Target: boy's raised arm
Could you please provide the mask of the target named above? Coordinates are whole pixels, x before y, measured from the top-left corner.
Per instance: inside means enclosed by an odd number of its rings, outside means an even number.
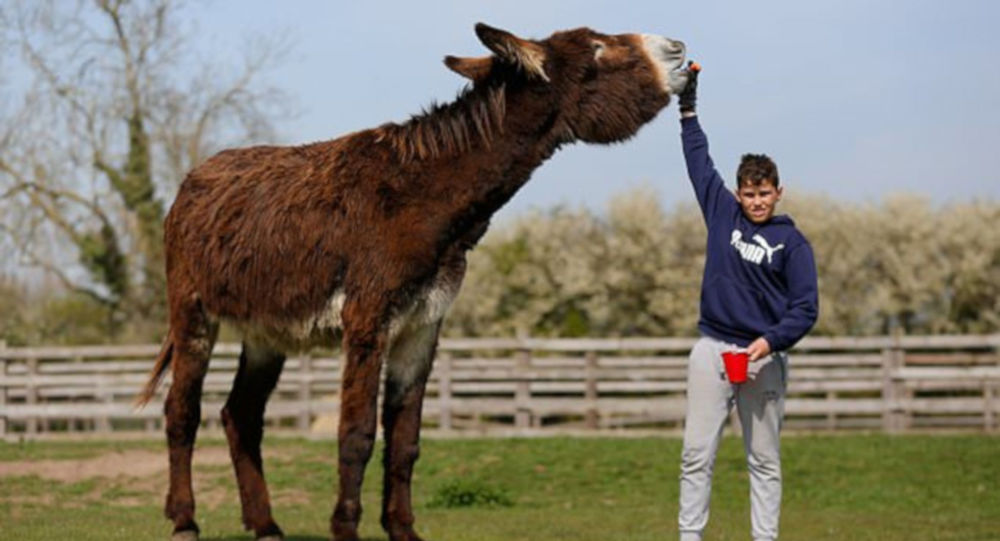
[[[734,197],[726,190],[724,181],[716,170],[709,154],[707,137],[701,128],[695,110],[698,79],[701,67],[689,61],[689,76],[687,85],[679,95],[679,108],[681,113],[682,143],[688,174],[706,222],[709,222],[719,209],[730,208],[736,204]]]

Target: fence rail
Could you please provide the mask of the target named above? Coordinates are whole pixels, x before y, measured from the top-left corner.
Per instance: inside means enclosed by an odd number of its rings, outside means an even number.
[[[460,339],[442,340],[428,386],[423,413],[427,430],[449,433],[497,434],[593,431],[680,430],[684,421],[687,354],[695,340],[684,338],[602,339]],[[792,351],[785,424],[790,430],[879,430],[891,433],[930,429],[958,429],[995,432],[1000,426],[1000,335],[806,338]],[[158,346],[113,346],[10,348],[0,343],[0,437],[30,437],[44,433],[158,431],[162,429],[162,399],[170,377],[150,406],[137,411],[131,403],[150,371]],[[267,408],[266,419],[272,429],[335,435],[341,362],[335,354],[316,352],[287,359],[281,380]],[[218,344],[204,386],[204,425],[218,428],[218,413],[231,385],[240,349],[238,344]]]

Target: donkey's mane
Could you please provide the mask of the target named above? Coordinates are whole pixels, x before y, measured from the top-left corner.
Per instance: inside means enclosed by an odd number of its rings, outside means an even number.
[[[496,136],[502,132],[505,115],[505,85],[484,89],[467,86],[459,95],[455,101],[447,104],[432,104],[418,115],[413,116],[403,124],[387,123],[376,129],[376,141],[387,141],[393,148],[400,160],[404,163],[412,161],[455,156],[470,150],[476,138],[484,147],[489,148]]]

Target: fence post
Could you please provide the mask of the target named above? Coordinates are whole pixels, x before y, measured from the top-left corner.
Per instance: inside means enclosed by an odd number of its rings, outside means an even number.
[[[826,391],[826,398],[829,410],[828,410],[826,418],[826,429],[830,431],[835,431],[837,426],[837,417],[833,405],[836,399],[837,391]]]
[[[900,431],[908,431],[912,426],[912,405],[913,391],[908,388],[906,380],[902,378],[895,378],[894,382],[898,399],[898,406],[896,411],[898,427]],[[902,368],[906,366],[906,350],[902,343],[901,337],[897,335],[895,338],[896,345],[895,354],[895,364],[896,368]]]
[[[598,392],[597,376],[598,358],[596,351],[587,351],[585,359],[585,394],[584,396],[587,406],[585,418],[585,426],[589,429],[599,429]]]
[[[68,433],[80,432],[88,430],[85,424],[87,421],[81,418],[68,418],[66,421],[66,429]],[[74,355],[72,361],[75,364],[74,368],[79,369],[81,368],[84,361],[83,357],[80,355]],[[78,371],[82,373],[83,369]]]
[[[992,433],[995,428],[995,414],[997,393],[996,390],[996,384],[987,379],[983,384],[984,410],[984,430],[988,433]]]
[[[95,397],[101,404],[110,405],[113,401],[113,395],[107,387],[106,375],[98,375],[97,386]],[[111,425],[110,418],[102,415],[95,420],[95,430],[99,433],[107,433],[111,432]]]
[[[451,352],[445,351],[440,353],[437,366],[438,384],[439,416],[439,426],[441,430],[446,431],[452,430],[452,406],[451,402],[452,394],[452,364],[453,360]]]
[[[995,380],[985,379],[983,392],[984,400],[984,427],[986,432],[991,433],[995,432],[998,428],[997,418],[996,414],[998,405],[998,398],[1000,398],[1000,384]],[[993,335],[991,339],[994,358],[996,362],[997,367],[1000,368],[1000,335]]]
[[[525,348],[518,351],[516,355],[516,371],[515,410],[515,427],[519,429],[525,429],[530,428],[532,422],[532,418],[530,406],[530,383],[526,373],[530,369],[531,361],[531,351]]]
[[[26,364],[28,378],[26,388],[26,404],[33,405],[38,403],[38,392],[36,379],[38,371],[38,358],[29,358]],[[26,425],[26,432],[29,436],[38,433],[38,418],[34,416],[27,418]]]
[[[7,396],[7,385],[6,382],[0,385],[0,441],[2,441],[6,435],[7,431],[7,414],[6,410]],[[5,356],[7,345],[5,340],[0,340],[0,378],[6,378],[7,370],[7,360]]]
[[[893,349],[890,347],[882,350],[882,424],[883,432],[892,434],[895,430],[893,425],[892,410],[895,399],[894,393],[895,389],[892,383],[892,371],[894,360]]]
[[[903,366],[904,362],[903,352],[899,333],[895,333],[892,337],[890,346],[882,350],[882,386],[883,412],[882,423],[884,432],[892,434],[899,433],[907,427],[907,416],[902,403],[905,396],[905,381],[896,377],[896,371]]]
[[[312,419],[311,404],[312,366],[312,357],[310,353],[306,352],[300,356],[299,362],[300,382],[298,397],[301,409],[299,414],[297,423],[300,431],[309,431]]]

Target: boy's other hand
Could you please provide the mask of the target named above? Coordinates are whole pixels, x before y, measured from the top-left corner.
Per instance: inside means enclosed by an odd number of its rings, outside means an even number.
[[[683,90],[678,95],[679,111],[683,114],[688,113],[693,114],[695,112],[697,97],[697,90],[698,78],[701,68],[701,66],[693,61],[689,61],[687,69],[688,73],[688,80]]]
[[[750,344],[747,348],[747,352],[749,356],[749,361],[754,362],[768,356],[771,352],[771,348],[765,337],[760,337]]]

